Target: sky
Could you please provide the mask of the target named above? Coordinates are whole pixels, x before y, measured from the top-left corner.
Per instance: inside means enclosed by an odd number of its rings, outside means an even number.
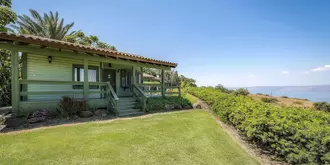
[[[120,51],[132,53],[152,58],[178,63],[177,71],[185,76],[196,79],[198,85],[213,85],[222,84],[228,87],[232,87],[306,85],[319,85],[330,84],[330,0],[192,0],[71,0],[13,0],[13,10],[19,15],[25,14],[29,15],[29,9],[34,9],[41,13],[52,11],[59,11],[60,17],[64,18],[66,23],[74,22],[75,24],[72,30],[81,30],[88,34],[96,35],[103,41],[115,46]]]

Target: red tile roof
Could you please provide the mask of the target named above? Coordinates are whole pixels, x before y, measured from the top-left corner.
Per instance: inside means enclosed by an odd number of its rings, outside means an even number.
[[[175,63],[153,59],[137,55],[128,53],[115,51],[108,49],[96,48],[88,46],[73,43],[64,41],[46,38],[37,36],[29,35],[21,35],[6,33],[0,33],[0,40],[12,41],[30,44],[46,46],[47,47],[63,49],[74,50],[72,51],[91,53],[103,56],[107,56],[122,59],[130,60],[147,63],[152,64],[161,65],[174,68],[178,65]]]

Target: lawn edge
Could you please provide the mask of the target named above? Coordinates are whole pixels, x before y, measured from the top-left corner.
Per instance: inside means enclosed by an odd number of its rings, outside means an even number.
[[[56,125],[44,126],[39,127],[35,128],[18,130],[7,132],[1,133],[0,131],[0,136],[8,135],[19,134],[24,133],[37,131],[55,128],[62,127],[68,127],[73,126],[86,124],[93,123],[110,123],[116,121],[127,120],[149,118],[155,116],[162,115],[166,115],[176,113],[180,113],[192,111],[200,110],[202,109],[188,109],[184,110],[176,111],[160,112],[154,113],[138,116],[123,117],[119,117],[107,120],[97,120],[85,122],[68,123]]]

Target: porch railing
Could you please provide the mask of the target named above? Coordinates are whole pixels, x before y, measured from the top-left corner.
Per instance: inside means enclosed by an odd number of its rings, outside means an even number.
[[[145,94],[137,85],[133,84],[132,83],[132,88],[133,96],[141,103],[142,107],[142,111],[146,112],[144,111],[146,111],[146,106],[147,96]]]
[[[34,109],[39,108],[39,105],[57,102],[61,96],[71,96],[75,98],[83,98],[84,94],[89,97],[86,99],[91,99],[92,102],[102,103],[102,106],[105,105],[109,108],[113,108],[114,112],[118,113],[118,101],[119,99],[111,86],[109,82],[88,82],[89,86],[98,87],[95,89],[89,89],[87,92],[82,89],[73,89],[74,85],[83,86],[85,82],[70,81],[62,81],[40,80],[30,80],[22,79],[24,80],[19,80],[19,84],[22,84],[21,89],[19,92],[20,98],[18,102],[20,109]],[[33,90],[31,91],[30,87],[25,85],[33,85]],[[43,85],[48,85],[45,89]],[[72,86],[72,88],[68,88],[68,86]],[[92,94],[92,96],[89,95]]]
[[[151,97],[162,96],[162,85],[160,84],[140,84],[142,83],[136,85],[147,95]],[[165,95],[166,96],[171,96],[176,95],[181,96],[181,91],[180,86],[165,86],[165,91],[164,89]]]
[[[20,91],[20,96],[39,95],[61,95],[59,94],[68,95],[83,95],[85,91],[81,90],[77,91],[76,90],[68,91],[24,91],[24,87],[23,86],[23,90]],[[19,80],[19,83],[22,84],[28,84],[47,85],[83,85],[83,82],[69,81],[58,81],[40,80],[29,80],[23,79],[25,80]],[[104,82],[89,82],[89,85],[92,86],[102,86],[107,84]],[[96,91],[88,91],[88,94],[104,94],[105,92],[106,91],[98,90]]]
[[[140,84],[142,83],[136,85],[144,92],[142,93],[144,93],[149,96],[151,97],[156,96],[161,96],[162,92],[162,89],[161,84]]]
[[[176,95],[181,96],[181,90],[180,86],[166,86],[165,89],[165,95],[169,96],[169,95],[173,96],[171,95],[175,95],[178,94]]]
[[[107,98],[109,99],[109,103],[110,103],[113,109],[117,116],[118,114],[118,103],[119,99],[111,85],[110,82],[107,82],[107,84],[106,93],[108,97]]]

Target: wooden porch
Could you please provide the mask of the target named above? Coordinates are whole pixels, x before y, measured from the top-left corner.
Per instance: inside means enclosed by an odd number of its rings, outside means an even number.
[[[94,91],[90,91],[88,87],[81,91],[53,91],[31,92],[19,90],[19,97],[15,100],[16,104],[13,103],[13,110],[18,113],[21,111],[29,110],[28,111],[50,107],[56,106],[59,100],[26,101],[23,97],[34,96],[46,96],[50,95],[73,96],[83,96],[84,100],[88,100],[90,106],[95,108],[100,107],[106,107],[110,110],[114,111],[119,116],[119,105],[120,99],[110,84],[110,82],[88,82],[88,86],[97,86],[101,89],[106,89],[104,90]],[[145,111],[147,99],[150,97],[181,96],[180,86],[169,86],[144,84],[132,84],[132,88],[131,88],[134,98],[143,105],[141,111]],[[65,81],[57,81],[35,80],[18,80],[19,86],[29,85],[27,84],[42,85],[46,84],[49,85],[82,85],[86,84],[85,82]],[[91,94],[100,94],[101,98],[91,98],[87,97]],[[162,89],[160,90],[154,90],[150,87],[158,87],[155,89]]]

